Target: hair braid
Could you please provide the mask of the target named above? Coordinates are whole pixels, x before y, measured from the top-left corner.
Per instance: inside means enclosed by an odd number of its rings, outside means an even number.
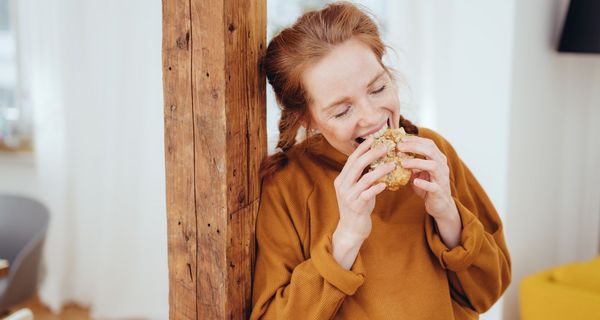
[[[279,139],[276,147],[282,150],[263,160],[260,167],[260,177],[266,177],[270,176],[287,164],[288,160],[287,151],[296,144],[296,136],[301,125],[301,117],[298,112],[287,109],[282,109],[279,125]]]

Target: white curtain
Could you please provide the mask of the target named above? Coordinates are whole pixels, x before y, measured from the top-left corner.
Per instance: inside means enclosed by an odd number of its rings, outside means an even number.
[[[123,1],[39,0],[18,0],[19,30],[24,101],[33,109],[35,132],[35,154],[40,196],[50,209],[52,215],[44,255],[45,272],[39,293],[42,301],[58,312],[65,303],[72,302],[89,306],[92,318],[113,319],[137,318],[154,319],[168,319],[168,286],[163,134],[161,46],[161,2],[138,0]]]

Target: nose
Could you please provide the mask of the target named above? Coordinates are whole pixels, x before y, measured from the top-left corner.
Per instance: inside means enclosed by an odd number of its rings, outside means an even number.
[[[380,110],[374,106],[371,105],[367,102],[365,102],[360,105],[360,114],[358,122],[358,125],[364,127],[372,127],[380,124],[381,118],[382,118]]]

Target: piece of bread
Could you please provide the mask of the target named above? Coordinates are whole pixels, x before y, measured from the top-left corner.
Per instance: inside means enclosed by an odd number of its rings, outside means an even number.
[[[388,190],[395,191],[409,182],[411,175],[411,170],[401,167],[401,159],[409,159],[415,157],[412,155],[398,151],[396,147],[401,138],[407,134],[403,127],[396,129],[389,128],[383,132],[379,132],[374,135],[375,140],[372,145],[372,149],[384,144],[387,149],[387,154],[384,156],[374,161],[370,166],[370,172],[381,165],[392,161],[396,163],[395,169],[378,180],[377,183],[384,182]]]

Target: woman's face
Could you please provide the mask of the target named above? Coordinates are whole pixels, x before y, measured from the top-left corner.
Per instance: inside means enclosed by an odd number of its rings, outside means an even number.
[[[318,129],[332,146],[346,155],[350,155],[358,145],[357,138],[365,138],[369,134],[376,132],[388,123],[393,128],[397,128],[399,121],[399,101],[394,83],[379,62],[376,56],[368,47],[358,40],[351,39],[335,47],[323,58],[306,69],[302,75],[303,83],[312,101],[309,106],[312,128]]]

